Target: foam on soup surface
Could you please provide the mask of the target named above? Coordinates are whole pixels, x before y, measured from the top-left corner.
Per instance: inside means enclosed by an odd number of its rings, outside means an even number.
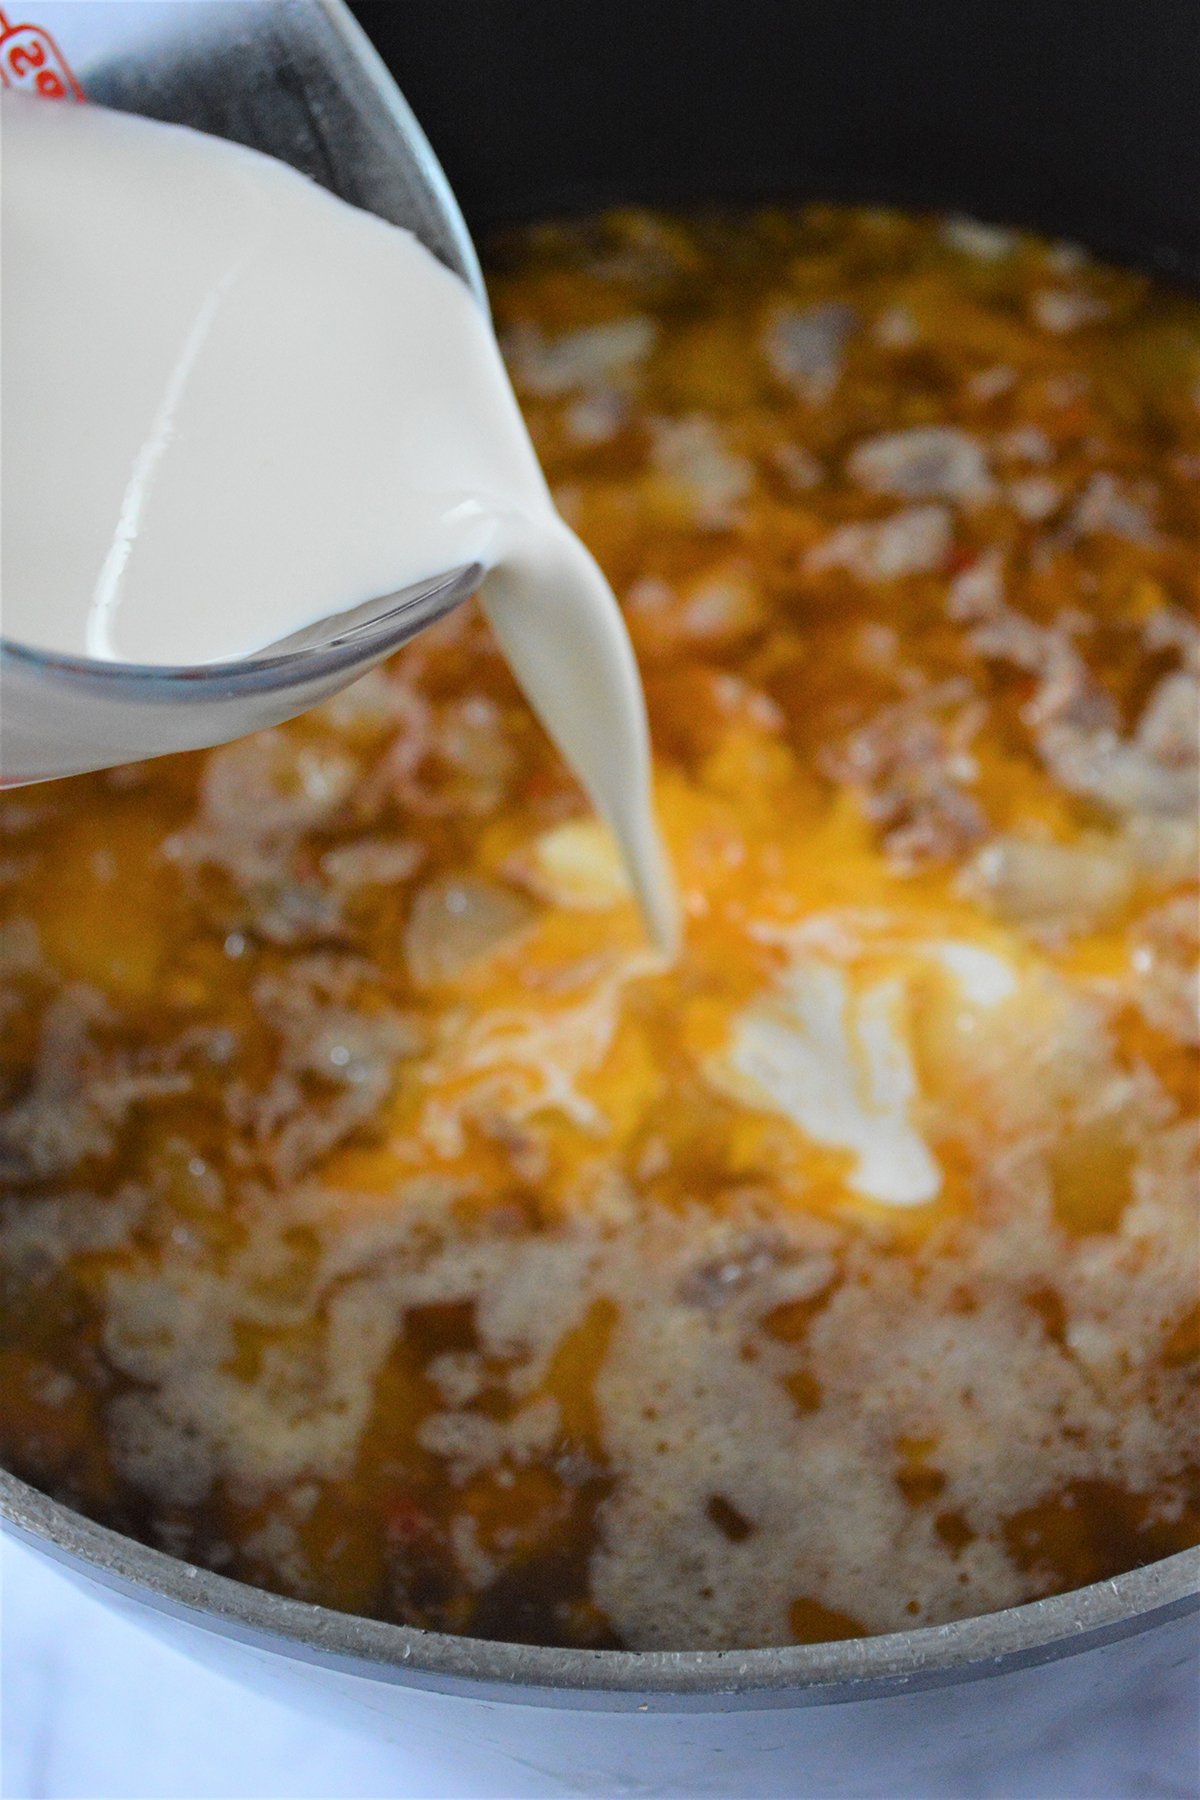
[[[456,615],[319,713],[241,744],[4,798],[2,1443],[10,1466],[98,1517],[188,1558],[284,1592],[381,1617],[528,1641],[647,1647],[762,1645],[902,1628],[988,1610],[1097,1579],[1197,1541],[1196,890],[1200,309],[1061,245],[888,213],[814,209],[692,220],[637,212],[524,233],[497,247],[492,290],[510,364],[556,497],[622,595],[649,692],[660,810],[688,916],[684,955],[672,969],[647,948],[617,855],[520,699],[480,616]]]

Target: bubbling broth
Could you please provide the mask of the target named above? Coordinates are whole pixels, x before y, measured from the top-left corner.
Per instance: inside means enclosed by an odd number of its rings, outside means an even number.
[[[875,211],[818,208],[688,217],[632,212],[523,232],[494,246],[491,289],[510,371],[558,505],[615,584],[650,702],[657,803],[687,921],[675,968],[648,950],[615,846],[525,707],[480,612],[463,611],[306,719],[222,749],[4,796],[1,1439],[10,1466],[90,1514],[189,1559],[272,1589],[377,1617],[520,1641],[645,1648],[767,1645],[898,1629],[986,1611],[1098,1579],[1200,1540],[1197,1460],[1196,551],[1200,533],[1200,307],[1138,277],[1026,236]]]

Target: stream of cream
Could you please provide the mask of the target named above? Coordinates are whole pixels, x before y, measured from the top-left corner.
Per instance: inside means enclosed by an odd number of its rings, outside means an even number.
[[[485,565],[484,608],[528,700],[620,841],[633,887],[658,944],[671,950],[679,932],[673,890],[653,815],[648,727],[637,665],[615,597],[593,559],[556,512],[486,319],[466,287],[410,234],[340,201],[282,163],[212,136],[98,108],[6,95],[0,105],[3,157],[3,613],[3,633],[20,645],[77,656],[174,667],[237,660],[322,620],[466,563]]]

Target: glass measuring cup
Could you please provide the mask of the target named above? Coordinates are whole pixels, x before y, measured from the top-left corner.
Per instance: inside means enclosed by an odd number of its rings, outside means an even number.
[[[70,0],[36,6],[36,24],[12,22],[0,9],[0,78],[7,87],[24,88],[69,105],[81,99],[185,125],[237,141],[286,161],[347,201],[409,229],[468,284],[486,313],[486,299],[477,259],[455,199],[424,135],[386,69],[340,0]],[[177,668],[64,657],[0,638],[0,784],[16,785],[229,740],[294,716],[345,685],[471,594],[485,571],[473,563],[345,612],[236,662]]]

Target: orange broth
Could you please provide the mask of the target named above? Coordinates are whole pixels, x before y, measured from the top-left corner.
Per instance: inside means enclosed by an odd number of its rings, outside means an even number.
[[[502,342],[549,481],[623,600],[649,695],[660,813],[686,906],[686,949],[671,969],[649,951],[612,847],[521,700],[477,611],[463,610],[316,713],[240,744],[0,796],[0,1265],[0,1447],[11,1468],[100,1520],[235,1577],[353,1612],[490,1637],[599,1646],[710,1647],[820,1640],[979,1613],[1102,1578],[1200,1540],[1197,1461],[1196,601],[1200,510],[1200,305],[1034,237],[877,211],[817,208],[690,217],[631,212],[521,232],[493,246],[491,288]]]

